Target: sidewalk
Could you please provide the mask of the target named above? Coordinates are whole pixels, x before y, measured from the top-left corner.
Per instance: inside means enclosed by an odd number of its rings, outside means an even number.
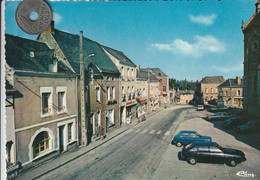
[[[134,119],[133,119],[131,124],[125,124],[120,127],[120,128],[113,130],[113,131],[106,134],[106,138],[103,140],[99,140],[101,139],[92,142],[87,146],[78,147],[69,151],[65,152],[46,161],[35,167],[22,171],[15,179],[27,180],[30,179],[35,179],[45,175],[46,174],[78,158],[97,148],[107,142],[118,136],[126,131],[131,128],[138,124],[138,119],[136,118]],[[150,117],[156,114],[164,109],[164,107],[161,107],[155,111],[149,112],[149,114],[145,114],[146,120],[149,120],[149,116]]]

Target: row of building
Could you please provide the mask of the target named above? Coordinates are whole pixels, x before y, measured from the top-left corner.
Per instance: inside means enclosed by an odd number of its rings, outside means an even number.
[[[243,81],[240,77],[236,77],[235,79],[230,78],[226,80],[225,81],[223,76],[207,76],[203,78],[202,79],[202,80],[196,83],[196,89],[194,90],[188,90],[190,91],[185,90],[177,91],[176,99],[177,103],[184,104],[206,104],[221,105],[219,104],[229,107],[235,107],[242,108],[243,102]]]
[[[221,103],[226,106],[233,107],[243,107],[244,114],[250,119],[260,120],[260,115],[259,111],[260,107],[260,0],[257,0],[255,6],[256,7],[255,12],[248,22],[246,24],[243,20],[241,28],[244,35],[244,75],[242,79],[238,77],[231,79],[224,80],[223,76],[208,76],[203,78],[197,85],[196,91],[181,91],[177,92],[177,96],[180,103],[185,104],[192,102],[199,104],[216,103]]]
[[[29,166],[56,155],[76,146],[86,145],[99,136],[101,128],[108,132],[124,124],[129,123],[134,118],[139,118],[150,111],[155,111],[158,107],[169,103],[169,80],[166,74],[158,68],[142,68],[134,63],[122,52],[103,45],[84,37],[82,32],[78,35],[72,34],[55,29],[53,22],[49,29],[38,36],[37,41],[6,34],[6,103],[6,144],[7,166],[19,160],[23,166]]]

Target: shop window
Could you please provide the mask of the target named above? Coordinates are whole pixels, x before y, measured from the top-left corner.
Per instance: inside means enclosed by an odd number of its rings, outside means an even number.
[[[39,133],[34,140],[32,147],[33,145],[33,157],[36,157],[41,154],[49,150],[49,143],[50,139],[48,133],[49,132],[44,131],[40,133]]]
[[[109,126],[114,124],[114,109],[110,109],[112,110],[108,110],[107,112],[106,119],[107,117],[107,122]]]

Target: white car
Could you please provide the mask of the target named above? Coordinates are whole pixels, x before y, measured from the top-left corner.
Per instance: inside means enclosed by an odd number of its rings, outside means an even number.
[[[223,120],[233,117],[233,115],[229,113],[225,112],[218,112],[213,115],[208,115],[208,119],[209,121],[216,120]]]
[[[198,105],[197,110],[199,111],[203,111],[204,110],[204,106],[202,105]]]

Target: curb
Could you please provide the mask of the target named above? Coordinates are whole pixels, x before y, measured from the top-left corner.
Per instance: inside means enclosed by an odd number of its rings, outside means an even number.
[[[136,123],[134,124],[133,122],[133,124],[129,126],[125,129],[118,133],[106,140],[90,149],[70,159],[66,160],[67,161],[63,163],[58,165],[59,166],[54,167],[49,170],[47,170],[47,171],[40,174],[30,179],[37,179],[57,169],[67,164],[72,161],[77,159],[93,150],[101,146],[107,142],[108,142],[113,139],[122,134],[131,128],[135,127],[137,124],[141,124],[140,123]],[[147,119],[162,111],[165,108],[159,108],[159,109],[149,116],[148,115]]]

